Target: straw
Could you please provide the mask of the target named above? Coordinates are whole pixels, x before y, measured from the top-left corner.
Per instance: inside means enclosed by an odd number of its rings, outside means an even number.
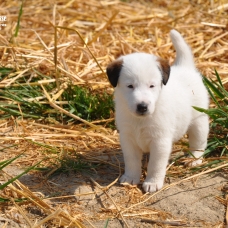
[[[0,100],[11,105],[17,105],[22,119],[11,116],[7,119],[0,119],[0,133],[2,160],[14,157],[23,152],[27,155],[13,162],[14,167],[30,167],[45,158],[40,168],[47,167],[53,168],[47,176],[59,168],[59,161],[65,156],[69,156],[72,160],[76,157],[89,164],[106,164],[116,171],[116,179],[123,171],[123,163],[111,158],[122,156],[117,131],[100,125],[112,121],[113,117],[97,120],[90,122],[62,108],[68,102],[61,99],[67,85],[78,85],[91,88],[93,92],[101,93],[106,92],[110,94],[114,91],[108,81],[105,70],[109,63],[121,55],[136,52],[152,53],[166,59],[172,64],[175,54],[169,35],[171,29],[177,29],[184,37],[193,50],[196,65],[200,72],[207,77],[215,79],[214,68],[220,76],[225,87],[228,82],[228,35],[226,31],[228,18],[227,14],[228,4],[223,1],[181,1],[170,0],[146,1],[91,0],[83,1],[78,0],[64,1],[56,0],[54,5],[52,1],[44,0],[37,0],[34,5],[29,1],[9,1],[1,1],[0,15],[7,15],[6,27],[1,27],[0,34],[0,68],[13,68],[11,73],[1,78],[0,85],[1,90],[12,88],[16,89],[26,86],[42,88],[40,96],[30,97],[26,101],[48,104],[53,112],[57,112],[77,120],[79,124],[66,123],[50,118],[34,120],[26,118],[22,111],[22,104],[13,100]],[[3,210],[11,207],[21,215],[25,224],[31,227],[54,226],[83,227],[87,224],[94,228],[93,219],[102,219],[108,216],[120,219],[129,227],[126,217],[134,218],[151,219],[144,221],[160,223],[164,225],[179,225],[184,223],[171,220],[166,224],[166,218],[172,217],[167,213],[146,208],[141,206],[159,193],[180,183],[220,169],[227,171],[227,164],[223,164],[217,167],[205,167],[203,171],[194,175],[186,168],[172,164],[166,170],[171,174],[185,179],[176,182],[151,195],[143,194],[135,187],[127,186],[123,187],[131,197],[131,203],[119,202],[117,198],[109,194],[108,190],[116,186],[117,179],[105,187],[101,187],[98,180],[91,180],[96,189],[80,194],[48,197],[44,199],[36,195],[34,186],[25,186],[18,180],[1,192],[0,197],[10,200]],[[94,215],[85,215],[83,209],[74,212],[66,203],[65,209],[51,206],[50,199],[67,200],[77,196],[94,195],[104,193],[117,213],[108,212],[108,209],[94,213]],[[44,213],[44,217],[38,216],[36,222],[25,209],[27,204],[40,210]],[[174,149],[174,153],[185,150],[184,145],[177,145],[179,149]],[[12,177],[2,173],[4,181],[8,181]],[[56,83],[56,88],[50,91],[46,88]],[[19,203],[16,201],[23,198],[28,199]],[[206,165],[214,159],[204,161]],[[222,161],[227,161],[225,157],[221,157]],[[34,171],[35,175],[43,175]],[[34,83],[33,78],[38,78]],[[44,186],[42,181],[39,186]],[[228,213],[226,219],[228,223]]]

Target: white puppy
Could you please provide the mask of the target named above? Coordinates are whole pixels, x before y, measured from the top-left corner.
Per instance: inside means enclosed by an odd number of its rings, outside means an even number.
[[[107,74],[111,84],[115,87],[115,91],[114,95],[115,99],[116,119],[117,127],[120,132],[120,141],[123,152],[125,165],[125,172],[120,179],[121,183],[137,184],[140,183],[142,152],[150,152],[150,156],[147,171],[147,176],[142,186],[146,192],[153,192],[162,188],[163,184],[169,157],[172,149],[172,143],[178,140],[188,131],[190,149],[195,158],[200,158],[207,144],[207,139],[209,128],[208,116],[197,111],[191,106],[196,106],[207,109],[209,101],[207,91],[203,84],[201,75],[195,67],[193,56],[191,50],[182,37],[176,30],[171,30],[170,35],[177,54],[174,65],[170,67],[167,61],[153,55],[144,53],[136,53],[122,56],[107,66]],[[201,158],[192,163],[194,165],[200,163]]]

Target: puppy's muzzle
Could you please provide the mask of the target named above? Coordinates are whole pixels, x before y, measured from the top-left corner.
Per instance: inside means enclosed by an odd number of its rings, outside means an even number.
[[[145,103],[143,102],[137,105],[137,110],[136,110],[139,115],[143,115],[147,113],[148,109],[148,105]]]

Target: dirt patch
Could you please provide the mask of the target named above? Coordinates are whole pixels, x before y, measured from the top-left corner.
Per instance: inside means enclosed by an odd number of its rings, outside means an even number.
[[[47,178],[39,173],[32,173],[21,177],[20,181],[53,208],[65,208],[68,212],[84,219],[83,224],[87,227],[104,227],[108,219],[108,227],[141,227],[159,227],[167,223],[172,226],[173,222],[191,227],[218,227],[215,225],[222,225],[225,219],[225,206],[218,200],[224,198],[224,193],[222,189],[227,183],[228,173],[216,172],[198,177],[199,178],[183,182],[160,192],[153,197],[141,191],[141,186],[136,187],[128,186],[121,186],[117,183],[113,184],[110,188],[105,188],[118,177],[119,173],[118,169],[107,165],[101,165],[87,172],[73,173],[66,174],[62,173],[53,175]],[[21,215],[9,220],[6,216],[10,214],[10,206],[1,217],[1,224],[7,227],[27,227],[26,223]],[[41,209],[39,208],[23,205],[28,217],[34,221],[35,219],[45,217]],[[14,167],[7,167],[6,172],[13,175],[20,174],[22,170]],[[167,178],[167,182],[171,184],[181,180],[178,178]],[[143,222],[143,219],[148,219],[154,221],[154,223]],[[118,214],[121,210],[122,215]],[[144,201],[144,203],[136,204]],[[50,223],[48,227],[52,227]]]
[[[213,174],[211,175],[206,175],[199,178],[195,183],[191,182],[186,182],[179,185],[171,188],[166,191],[160,193],[156,198],[155,202],[151,205],[155,208],[161,209],[170,212],[174,215],[179,218],[186,218],[190,221],[194,222],[199,221],[205,221],[214,224],[219,222],[223,222],[224,218],[225,210],[224,212],[225,207],[215,198],[219,196],[222,197],[223,195],[221,189],[227,181],[227,176],[225,177],[219,174]]]

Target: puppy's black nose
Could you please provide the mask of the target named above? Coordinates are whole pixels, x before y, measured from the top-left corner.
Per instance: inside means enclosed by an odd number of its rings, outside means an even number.
[[[147,112],[148,108],[146,103],[141,103],[137,105],[137,112],[142,115],[146,112]]]

